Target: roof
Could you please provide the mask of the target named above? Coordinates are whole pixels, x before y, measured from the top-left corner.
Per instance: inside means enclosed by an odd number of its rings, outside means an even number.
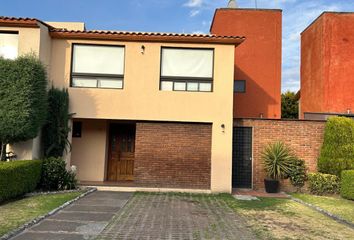
[[[28,18],[16,17],[12,17],[0,16],[0,26],[6,26],[13,27],[11,26],[18,27],[29,27],[38,28],[39,26],[39,24],[41,24],[49,28],[50,29],[54,28],[53,27],[46,23],[42,21],[35,18]]]
[[[107,40],[130,41],[153,42],[164,42],[187,43],[205,43],[228,44],[237,45],[241,43],[246,39],[242,36],[222,36],[211,34],[197,34],[175,33],[151,32],[141,32],[119,31],[91,30],[70,30],[63,28],[56,28],[42,21],[35,18],[26,18],[6,17],[0,16],[0,26],[23,27],[31,27],[38,28],[40,24],[42,24],[48,27],[51,37],[55,38],[72,39],[84,39]]]
[[[237,45],[244,41],[245,37],[233,36],[221,36],[210,34],[196,34],[174,33],[150,32],[141,32],[119,31],[100,31],[96,30],[88,31],[72,31],[65,29],[51,29],[51,36],[56,38],[93,39],[107,39],[111,40],[134,41],[161,42],[165,42],[202,43],[212,43],[231,44],[235,44]]]

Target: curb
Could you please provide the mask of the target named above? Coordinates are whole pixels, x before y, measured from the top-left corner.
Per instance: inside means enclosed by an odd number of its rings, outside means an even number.
[[[353,229],[354,229],[354,223],[348,221],[342,218],[341,217],[331,213],[319,207],[309,203],[303,201],[303,200],[296,198],[295,198],[291,196],[291,200],[292,200],[308,207],[330,218],[342,224],[344,224]]]
[[[86,192],[83,193],[77,197],[73,199],[66,202],[60,206],[54,209],[48,213],[44,215],[38,217],[32,220],[13,230],[0,237],[0,240],[7,240],[19,234],[30,227],[53,215],[64,208],[82,198],[96,191],[98,189],[94,188],[88,188]]]
[[[54,191],[42,191],[27,193],[24,195],[24,198],[36,196],[41,195],[51,195],[67,193],[71,193],[80,191],[84,191],[90,188],[88,187],[79,187],[78,189],[70,190]]]

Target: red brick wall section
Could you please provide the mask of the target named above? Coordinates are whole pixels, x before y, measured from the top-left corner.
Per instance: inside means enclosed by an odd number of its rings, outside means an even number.
[[[264,182],[265,174],[262,163],[261,153],[267,144],[277,141],[282,141],[290,146],[291,149],[295,152],[297,156],[305,161],[309,172],[314,172],[317,168],[317,160],[323,140],[325,122],[321,121],[280,120],[258,119],[236,119],[234,125],[237,126],[253,127],[253,188],[256,190],[264,190]],[[285,191],[291,191],[295,190],[288,181],[283,181],[281,184],[281,189]]]
[[[134,178],[136,183],[147,186],[156,187],[178,188],[197,189],[210,189],[211,161],[211,142],[212,124],[178,123],[157,123],[143,122],[136,125],[136,144],[135,155]]]

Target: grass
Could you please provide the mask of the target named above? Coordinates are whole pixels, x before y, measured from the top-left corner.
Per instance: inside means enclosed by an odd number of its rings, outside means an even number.
[[[354,223],[354,201],[348,200],[338,197],[323,196],[319,196],[307,194],[301,194],[295,193],[297,194],[292,194],[292,196],[319,207],[333,214],[337,215],[350,222]]]
[[[0,237],[10,231],[35,218],[45,214],[54,209],[58,207],[64,203],[82,194],[82,192],[72,192],[70,193],[63,193],[43,195],[39,195],[25,198],[5,203],[0,205]]]
[[[234,211],[243,216],[249,227],[251,227],[260,239],[334,239],[354,239],[354,230],[327,217],[307,207],[288,199],[262,198],[258,201],[245,201],[237,200],[229,195],[220,195]]]

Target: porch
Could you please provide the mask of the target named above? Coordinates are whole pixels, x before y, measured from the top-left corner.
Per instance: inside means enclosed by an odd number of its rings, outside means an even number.
[[[95,186],[99,188],[124,188],[125,192],[131,189],[148,189],[153,191],[157,189],[168,189],[181,190],[190,189],[206,191],[210,190],[211,160],[211,124],[197,123],[179,123],[163,122],[131,121],[80,119],[73,119],[72,150],[70,165],[77,166],[77,176],[81,185],[90,186]]]

